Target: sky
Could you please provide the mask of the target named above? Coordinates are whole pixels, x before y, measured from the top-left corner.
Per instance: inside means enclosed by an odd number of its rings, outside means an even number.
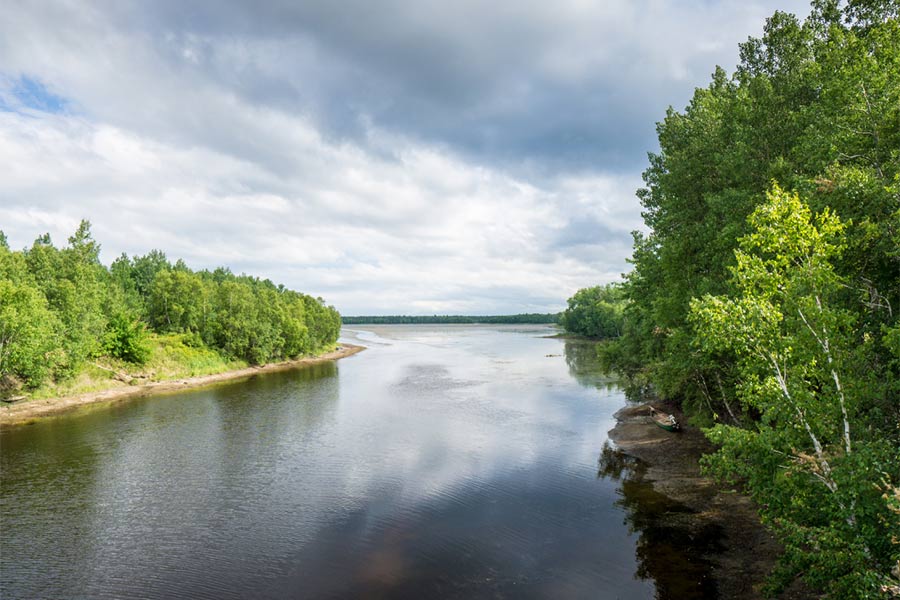
[[[806,0],[574,0],[493,2],[410,0],[129,1],[7,0],[0,17],[0,225],[13,249],[22,249],[46,231],[60,247],[86,218],[108,264],[123,252],[133,256],[158,249],[196,269],[225,266],[321,297],[345,314],[503,314],[559,311],[577,289],[619,280],[628,267],[633,231],[643,229],[636,192],[649,153],[658,149],[654,128],[669,106],[683,110],[696,87],[706,87],[717,64],[732,71],[738,59],[738,43],[761,34],[765,21],[776,9],[806,15]]]

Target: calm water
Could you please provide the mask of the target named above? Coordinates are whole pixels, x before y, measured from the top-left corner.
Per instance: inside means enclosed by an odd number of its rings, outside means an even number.
[[[362,342],[369,350],[339,362],[197,391],[100,407],[0,433],[0,526],[0,594],[4,598],[380,598],[660,598],[713,597],[705,562],[690,558],[697,549],[672,547],[678,535],[659,534],[660,516],[679,510],[629,478],[630,466],[603,444],[624,396],[595,372],[592,345],[545,338],[552,331],[542,327],[373,326],[344,331],[344,340]],[[658,546],[684,563],[654,560]]]

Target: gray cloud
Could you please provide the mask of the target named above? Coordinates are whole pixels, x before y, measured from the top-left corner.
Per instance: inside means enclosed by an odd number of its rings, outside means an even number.
[[[655,146],[653,126],[668,104],[684,104],[694,86],[703,83],[717,63],[734,64],[737,42],[759,29],[775,2],[606,2],[588,6],[581,2],[522,2],[492,5],[472,2],[246,2],[225,0],[217,2],[116,3],[108,14],[73,6],[22,7],[24,28],[59,31],[58,45],[90,59],[104,57],[111,67],[102,81],[85,82],[101,93],[124,92],[115,80],[123,72],[109,56],[126,52],[124,59],[164,87],[178,87],[178,93],[141,84],[132,88],[147,108],[139,117],[122,107],[92,105],[120,122],[140,120],[155,131],[176,130],[226,148],[262,152],[262,148],[210,125],[219,116],[198,114],[196,107],[209,104],[203,89],[208,86],[252,103],[313,117],[323,135],[365,142],[367,123],[431,143],[444,144],[479,161],[507,166],[525,163],[540,169],[637,169],[643,164],[645,152]],[[55,53],[23,45],[13,31],[8,53],[48,59]],[[785,8],[805,10],[804,2],[793,0]]]
[[[615,279],[627,266],[631,230],[641,226],[635,192],[647,152],[655,147],[653,126],[669,104],[683,106],[695,85],[704,85],[716,63],[733,64],[738,41],[760,30],[775,1],[559,3],[388,2],[172,2],[143,3],[21,2],[7,8],[0,32],[0,226],[18,246],[47,230],[62,242],[82,216],[92,220],[108,261],[118,252],[143,253],[157,246],[199,268],[224,264],[329,297],[343,312],[501,312],[557,309],[576,288]],[[802,11],[805,3],[792,0],[786,8]]]

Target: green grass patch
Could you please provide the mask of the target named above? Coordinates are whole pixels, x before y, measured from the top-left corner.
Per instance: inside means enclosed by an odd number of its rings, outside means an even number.
[[[150,359],[142,370],[152,372],[154,380],[175,379],[213,374],[243,368],[249,365],[245,361],[226,359],[217,352],[197,342],[196,337],[180,334],[152,335],[152,350]]]
[[[226,359],[217,352],[199,343],[195,336],[180,334],[149,334],[150,355],[145,365],[137,365],[106,356],[96,358],[88,362],[75,376],[59,382],[49,382],[33,391],[29,396],[33,399],[54,398],[99,391],[132,385],[215,374],[243,368],[249,365],[244,361]]]

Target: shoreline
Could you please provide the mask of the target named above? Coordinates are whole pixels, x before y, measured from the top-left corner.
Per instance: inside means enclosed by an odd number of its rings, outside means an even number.
[[[321,355],[250,367],[208,375],[160,381],[131,386],[114,387],[109,389],[56,398],[30,400],[19,403],[0,406],[0,428],[25,425],[35,422],[40,419],[56,416],[84,406],[106,402],[116,402],[134,398],[179,391],[190,390],[206,386],[250,377],[260,374],[291,370],[310,365],[337,360],[351,356],[365,350],[364,346],[345,343],[339,345],[336,350]]]
[[[761,589],[783,548],[761,522],[755,506],[749,497],[717,484],[700,473],[699,457],[715,449],[698,428],[683,424],[680,432],[670,433],[652,424],[645,404],[633,405],[629,403],[614,414],[617,423],[608,434],[617,451],[637,461],[640,466],[635,469],[634,482],[645,484],[683,509],[656,517],[669,527],[680,528],[691,538],[701,537],[704,532],[715,532],[715,542],[702,550],[702,559],[710,565],[710,575],[717,597],[739,600],[762,600]],[[806,600],[812,596],[796,581],[778,597],[788,600]],[[677,412],[662,402],[652,402],[667,412]],[[683,415],[676,413],[679,423],[684,423]]]

